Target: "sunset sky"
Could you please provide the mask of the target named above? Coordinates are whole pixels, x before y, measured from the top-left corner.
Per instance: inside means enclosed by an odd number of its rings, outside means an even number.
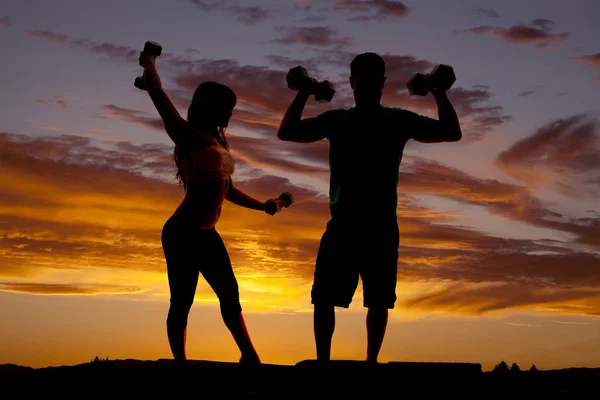
[[[337,91],[330,105],[309,100],[304,116],[354,105],[348,79],[350,62],[355,55],[370,50],[385,57],[387,77],[382,104],[438,117],[432,97],[409,97],[405,83],[414,72],[427,72],[438,63],[453,65],[458,80],[448,94],[461,120],[464,136],[460,142],[436,144],[408,143],[400,170],[398,218],[401,236],[396,307],[393,311],[379,361],[478,361],[486,371],[502,360],[527,368],[600,367],[600,70],[600,3],[596,0],[462,0],[212,1],[188,0],[6,0],[0,8],[0,327],[0,362],[36,367],[82,363],[94,357],[150,359],[171,358],[164,327],[170,298],[160,237],[162,226],[185,195],[174,179],[173,147],[147,94],[132,85],[142,71],[137,58],[146,40],[158,41],[164,49],[156,64],[165,89],[184,117],[197,84],[212,79],[230,86],[239,98],[227,136],[238,165],[232,181],[241,189],[262,201],[290,190],[297,203],[274,216],[226,204],[217,227],[230,253],[249,330],[263,362],[289,364],[315,357],[310,296],[315,257],[328,216],[328,143],[298,144],[278,141],[275,130],[295,93],[287,88],[285,77],[290,68],[303,64],[316,79],[333,81]],[[221,319],[215,294],[201,278],[189,320],[188,357],[236,362],[240,354]],[[332,359],[364,359],[367,344],[360,286],[349,310],[338,309]],[[377,132],[364,132],[374,140],[365,151],[377,151]]]

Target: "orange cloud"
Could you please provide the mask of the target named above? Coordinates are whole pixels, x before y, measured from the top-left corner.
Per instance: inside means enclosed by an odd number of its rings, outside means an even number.
[[[531,189],[539,189],[545,187],[552,187],[567,196],[598,196],[600,192],[597,188],[597,177],[600,172],[600,134],[598,128],[598,122],[586,115],[580,114],[569,117],[552,121],[538,129],[526,138],[520,140],[498,155],[496,164],[507,173],[527,184]]]
[[[497,311],[515,308],[526,308],[561,309],[569,314],[590,315],[600,315],[600,288],[570,288],[532,287],[525,285],[503,283],[499,283],[475,285],[458,284],[450,285],[445,288],[416,296],[402,303],[403,307],[438,311],[439,310],[448,310],[470,315],[479,316],[491,311]],[[593,302],[593,308],[579,307],[575,304],[589,304]]]
[[[174,167],[170,147],[153,145],[135,145],[126,142],[110,144],[110,149],[102,148],[89,138],[66,136],[50,138],[29,138],[25,136],[2,134],[0,138],[3,164],[0,168],[0,181],[8,190],[0,191],[0,277],[32,280],[35,284],[53,271],[62,271],[53,280],[60,280],[79,271],[95,272],[97,279],[113,270],[125,270],[138,273],[130,277],[137,282],[148,282],[142,287],[163,293],[167,290],[164,272],[165,265],[160,242],[161,228],[183,197],[183,192],[173,182]],[[245,183],[234,177],[237,186],[262,200],[277,196],[283,191],[292,191],[297,202],[292,208],[273,217],[266,214],[225,204],[223,217],[217,226],[228,246],[243,292],[260,297],[272,291],[285,299],[291,294],[305,291],[318,241],[328,211],[326,199],[312,191],[293,186],[286,179],[264,176]],[[299,279],[305,286],[297,284]]]
[[[46,281],[60,286],[50,290],[67,292],[71,286],[86,287],[80,293],[114,289],[114,278],[127,271],[129,279],[152,296],[167,296],[164,259],[160,243],[160,229],[184,195],[173,181],[172,147],[152,144],[100,143],[89,138],[70,136],[34,138],[6,133],[0,135],[0,150],[3,162],[0,168],[0,228],[0,274],[7,283],[35,284]],[[443,165],[419,158],[409,157],[400,174],[402,191],[398,210],[401,239],[398,279],[400,283],[421,282],[432,288],[451,282],[461,283],[465,298],[471,299],[471,308],[465,309],[464,300],[451,287],[426,301],[403,294],[399,309],[434,309],[444,312],[480,312],[537,305],[569,308],[590,300],[600,285],[600,276],[595,267],[600,260],[596,253],[574,250],[565,243],[498,238],[448,224],[452,215],[422,207],[409,194],[429,193],[487,207],[491,211],[530,223],[580,234],[584,243],[597,242],[598,230],[572,222],[553,222],[545,219],[546,210],[540,203],[532,202],[525,188],[492,180],[482,180]],[[243,299],[250,306],[272,310],[273,303],[281,308],[302,310],[307,307],[318,244],[329,215],[327,196],[308,188],[302,188],[275,174],[284,174],[292,169],[308,176],[327,176],[325,153],[311,160],[312,165],[320,158],[323,166],[319,169],[302,163],[310,158],[308,147],[299,146],[298,154],[287,157],[276,141],[231,135],[230,143],[249,170],[249,174],[234,176],[235,186],[263,201],[284,191],[293,192],[297,203],[274,216],[225,204],[223,215],[217,227],[226,242],[240,285]],[[542,295],[530,297],[520,294],[504,306],[500,291],[490,291],[485,299],[477,292],[478,285],[507,285],[533,291],[542,286],[547,288]],[[199,287],[198,297],[207,301],[215,298],[208,287]],[[586,314],[597,313],[597,308],[591,302]],[[267,166],[273,175],[264,175]]]
[[[45,283],[32,283],[10,282],[0,282],[0,291],[8,292],[43,295],[87,295],[110,294],[110,295],[143,293],[146,290],[139,288],[132,288],[117,286],[93,285],[88,286],[80,285],[59,284]]]

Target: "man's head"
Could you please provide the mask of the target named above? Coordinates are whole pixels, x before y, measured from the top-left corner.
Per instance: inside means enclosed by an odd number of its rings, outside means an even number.
[[[385,75],[385,61],[378,55],[371,52],[366,52],[356,56],[351,63],[350,69],[351,69],[350,83],[353,90],[356,104],[363,106],[378,105],[382,96],[382,92],[386,78]]]

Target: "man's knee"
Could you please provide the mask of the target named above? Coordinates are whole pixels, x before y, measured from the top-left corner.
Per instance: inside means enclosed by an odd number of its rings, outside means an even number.
[[[369,271],[366,271],[361,274],[363,279],[363,304],[365,308],[374,309],[384,309],[386,310],[393,309],[397,300],[396,292],[397,280],[397,261],[391,258],[374,264],[380,268]]]
[[[317,314],[326,314],[335,313],[335,305],[329,302],[325,302],[327,303],[314,303],[314,313]]]
[[[386,313],[387,311],[395,308],[396,296],[368,296],[364,295],[363,306],[371,312],[378,313]]]
[[[320,310],[324,310],[335,309],[335,307],[343,308],[348,309],[350,306],[352,299],[348,300],[347,298],[335,298],[330,296],[327,298],[320,297],[311,299],[311,303],[314,307],[315,311]]]
[[[315,306],[329,306],[334,307],[349,308],[359,282],[359,272],[338,270],[336,264],[326,265],[324,264],[316,266],[315,277],[311,292],[311,303]]]
[[[397,298],[395,291],[395,280],[390,279],[391,282],[379,282],[375,286],[373,282],[369,281],[369,283],[363,286],[363,306],[374,312],[385,312],[390,309],[394,309]]]
[[[348,293],[349,291],[336,290],[334,284],[329,287],[322,287],[314,285],[311,294],[311,302],[315,309],[325,309],[337,307],[345,308],[349,308],[354,293]]]
[[[368,315],[372,317],[379,318],[387,316],[389,311],[390,307],[389,307],[385,305],[377,305],[375,306],[367,307],[368,311]]]

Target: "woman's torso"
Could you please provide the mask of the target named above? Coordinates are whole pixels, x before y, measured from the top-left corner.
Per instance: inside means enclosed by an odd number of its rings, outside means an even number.
[[[181,165],[183,169],[186,186],[186,194],[183,200],[175,212],[180,216],[184,216],[186,220],[202,229],[209,229],[214,227],[218,221],[221,213],[222,204],[229,190],[230,178],[235,169],[235,163],[228,150],[216,141],[212,145],[200,147],[193,147],[180,151]]]

